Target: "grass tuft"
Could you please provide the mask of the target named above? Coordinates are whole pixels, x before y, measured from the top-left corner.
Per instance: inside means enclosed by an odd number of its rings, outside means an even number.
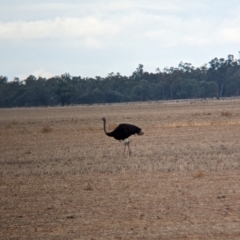
[[[89,180],[88,181],[85,188],[84,189],[84,190],[91,191],[93,190],[93,183],[91,179]]]
[[[198,173],[194,175],[194,179],[197,179],[205,177],[204,176],[203,172],[201,171],[198,172]]]
[[[225,111],[221,112],[221,115],[225,117],[231,117],[232,115],[233,114],[229,111]]]
[[[5,127],[5,129],[11,129],[12,127],[11,123],[8,123]]]
[[[40,131],[42,133],[49,133],[53,131],[53,129],[48,126],[44,126]]]

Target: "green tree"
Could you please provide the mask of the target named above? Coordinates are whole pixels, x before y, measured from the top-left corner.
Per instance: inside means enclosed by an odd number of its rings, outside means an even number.
[[[123,98],[122,94],[118,93],[120,92],[115,91],[111,91],[107,93],[106,100],[108,102],[114,103],[119,102],[121,102]]]
[[[239,96],[240,94],[240,74],[236,74],[236,75],[230,78],[226,86],[226,95],[229,96]]]
[[[200,95],[200,89],[199,85],[197,81],[192,79],[186,79],[181,81],[179,90],[177,94],[177,97],[181,99],[194,98],[198,98]]]
[[[141,79],[143,77],[144,69],[143,71],[144,65],[143,64],[139,64],[135,71],[133,73],[131,77],[131,78],[136,79]]]
[[[218,87],[217,83],[213,82],[210,82],[202,81],[199,83],[200,91],[200,96],[203,98],[209,98],[218,97]]]
[[[170,99],[174,99],[177,91],[176,92],[178,85],[179,87],[180,79],[180,72],[177,68],[173,68],[173,67],[171,68],[166,68],[164,69],[167,86],[168,87]]]

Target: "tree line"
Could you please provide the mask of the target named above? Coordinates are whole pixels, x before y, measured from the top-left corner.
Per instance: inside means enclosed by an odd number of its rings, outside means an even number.
[[[110,103],[140,101],[166,100],[181,99],[204,98],[217,98],[233,96],[239,96],[240,92],[240,60],[235,59],[233,55],[228,55],[226,59],[222,58],[214,58],[209,63],[197,68],[188,63],[180,62],[179,67],[164,68],[162,72],[158,67],[155,73],[150,73],[144,70],[144,66],[140,63],[130,77],[123,76],[119,73],[111,73],[105,78],[98,76],[94,78],[83,78],[79,76],[72,76],[67,73],[60,76],[52,77],[48,79],[31,75],[23,80],[16,78],[12,81],[8,81],[7,76],[0,76],[0,108],[16,107],[39,106],[50,106],[78,104]]]

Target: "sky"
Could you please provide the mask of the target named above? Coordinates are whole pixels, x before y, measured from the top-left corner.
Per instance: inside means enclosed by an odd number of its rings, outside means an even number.
[[[64,0],[53,1],[49,0],[0,0],[1,5],[0,12],[0,75],[6,76],[10,82],[16,77],[24,80],[30,75],[48,78],[68,73],[72,76],[79,76],[83,78],[100,76],[105,78],[111,73],[119,73],[124,76],[130,76],[141,63],[144,67],[144,71],[155,73],[158,67],[161,71],[165,68],[178,67],[179,62],[190,63],[195,67],[199,67],[209,63],[213,58],[226,58],[231,53],[236,59],[240,58],[240,0],[234,0],[155,0]]]

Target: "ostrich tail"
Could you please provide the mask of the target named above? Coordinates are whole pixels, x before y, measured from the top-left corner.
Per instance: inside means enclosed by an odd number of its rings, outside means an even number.
[[[131,139],[129,138],[123,140],[124,145],[128,145],[130,143]]]
[[[144,133],[141,129],[139,133],[136,134],[139,135],[143,135]]]

